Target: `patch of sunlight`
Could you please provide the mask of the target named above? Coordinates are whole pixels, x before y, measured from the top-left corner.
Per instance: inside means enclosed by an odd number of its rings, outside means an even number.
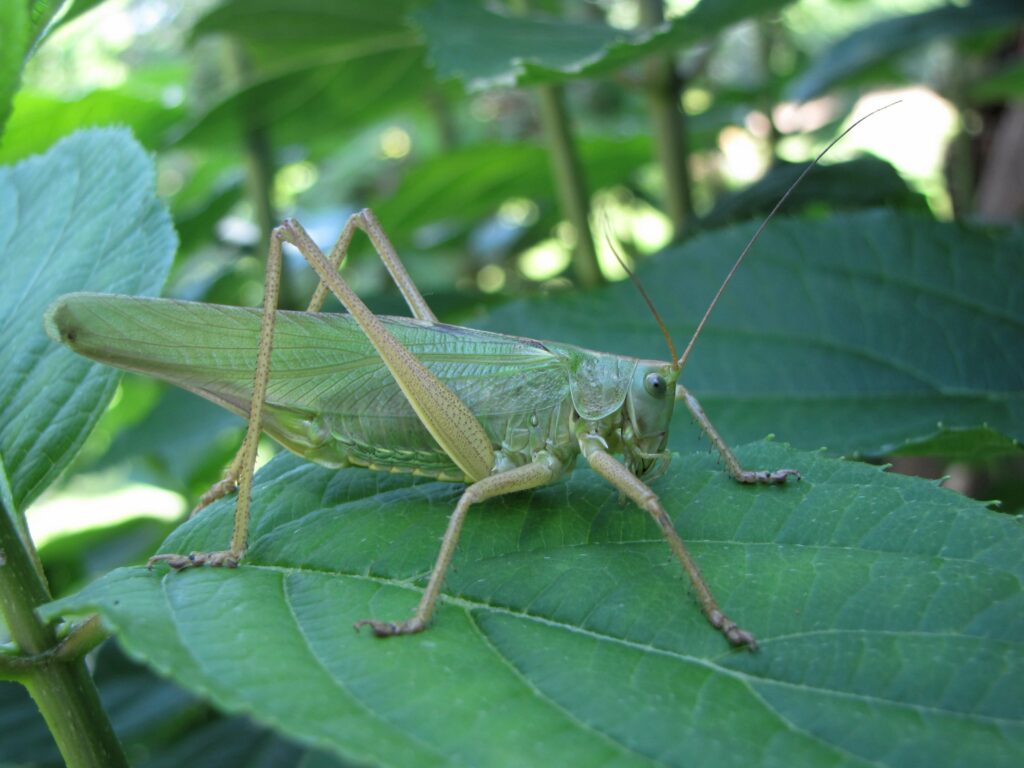
[[[531,225],[536,222],[539,217],[539,209],[536,203],[527,198],[511,198],[502,203],[497,214],[499,220],[504,224],[511,227],[523,227]]]
[[[852,122],[872,111],[898,99],[901,103],[862,123],[843,143],[849,142],[845,151],[868,151],[891,163],[912,186],[924,194],[936,215],[948,218],[952,216],[952,205],[942,173],[947,148],[959,129],[959,115],[954,105],[927,87],[914,86],[895,90],[873,92],[861,96],[855,105],[848,120]]]
[[[318,172],[316,166],[308,161],[301,161],[286,165],[277,172],[274,182],[276,195],[289,199],[310,189],[316,182],[318,178]]]
[[[695,86],[692,86],[685,89],[682,96],[682,103],[684,111],[691,116],[699,115],[707,111],[713,105],[713,94],[707,89]]]
[[[477,274],[476,278],[477,284],[480,290],[485,293],[496,293],[502,290],[506,282],[506,272],[502,267],[494,264],[489,264],[481,268]]]
[[[596,194],[593,200],[594,213],[591,224],[596,240],[606,240],[604,233],[607,229],[612,238],[630,242],[634,248],[643,253],[652,253],[665,247],[672,239],[672,225],[667,216],[662,212],[624,188],[603,191]],[[611,279],[621,279],[626,276],[612,256],[616,268],[612,274],[621,276],[617,278],[607,274]],[[596,243],[600,254],[602,243]]]
[[[520,271],[524,276],[533,281],[544,281],[552,278],[564,271],[570,265],[571,255],[568,249],[559,241],[555,239],[550,239],[541,242],[520,254],[517,260],[517,265]]]
[[[412,139],[409,133],[401,127],[393,126],[388,128],[381,134],[379,144],[380,153],[384,158],[391,159],[400,159],[406,157],[411,150]]]
[[[29,530],[37,547],[57,537],[97,527],[109,526],[139,517],[151,517],[163,520],[176,520],[184,515],[187,505],[185,499],[177,493],[144,483],[126,482],[126,472],[118,471],[76,477],[58,492],[44,494],[27,512]]]
[[[718,144],[723,157],[722,166],[723,173],[733,184],[744,185],[752,183],[763,175],[767,169],[769,160],[763,143],[759,141],[746,130],[737,126],[730,125],[723,128],[718,135]]]
[[[950,218],[952,209],[941,171],[947,147],[958,131],[959,119],[955,106],[923,85],[905,88],[873,91],[860,97],[841,129],[871,112],[897,100],[901,102],[865,121],[831,150],[824,162],[836,163],[869,153],[890,163],[913,188],[925,195],[933,211],[940,216]],[[803,105],[780,104],[774,113],[776,125],[782,132],[812,130],[829,122],[840,107],[829,99],[820,99]],[[778,154],[785,159],[804,163],[825,145],[814,143],[806,136],[791,136],[780,141]]]

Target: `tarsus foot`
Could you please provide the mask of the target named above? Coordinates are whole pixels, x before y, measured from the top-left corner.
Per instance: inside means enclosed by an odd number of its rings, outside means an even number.
[[[799,471],[792,469],[780,469],[772,471],[743,471],[736,478],[739,482],[753,484],[757,483],[766,484],[780,484],[785,483],[788,477],[793,476],[799,481],[801,478]]]
[[[386,622],[371,620],[362,620],[355,623],[354,627],[357,631],[363,626],[369,626],[376,637],[388,637],[392,636],[418,633],[426,628],[427,623],[415,617],[404,622],[398,623]]]
[[[719,611],[715,610],[708,617],[710,623],[724,635],[733,647],[745,647],[750,651],[755,653],[758,649],[758,644],[753,634],[741,628],[734,622]]]
[[[234,568],[238,566],[240,557],[229,550],[226,551],[206,552],[192,552],[187,555],[173,554],[159,554],[152,557],[147,561],[147,568],[152,569],[157,562],[164,562],[177,572],[186,568],[203,566],[214,567],[223,567]]]

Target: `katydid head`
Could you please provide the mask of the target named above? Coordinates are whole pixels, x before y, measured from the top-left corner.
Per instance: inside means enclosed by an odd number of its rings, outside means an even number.
[[[667,327],[642,284],[619,255],[606,231],[606,239],[613,254],[643,297],[668,344],[670,364],[639,360],[626,399],[626,409],[629,423],[623,429],[623,440],[626,463],[632,472],[639,477],[661,474],[667,468],[670,456],[667,446],[669,428],[675,400],[686,398],[685,388],[676,385],[683,367],[709,317],[738,268],[767,225],[802,180],[829,150],[860,123],[880,111],[894,105],[896,101],[875,110],[855,121],[812,160],[779,200],[744,247],[707,308],[682,354],[676,359],[676,349]]]
[[[668,435],[675,401],[675,383],[678,377],[678,371],[673,364],[651,361],[640,361],[634,372],[625,402],[628,424],[625,428],[624,451],[627,467],[638,477],[655,477],[666,470],[671,456],[667,450]]]

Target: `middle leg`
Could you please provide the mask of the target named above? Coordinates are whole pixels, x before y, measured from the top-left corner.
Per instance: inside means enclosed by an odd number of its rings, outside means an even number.
[[[535,462],[498,474],[487,477],[467,487],[452,514],[427,586],[415,613],[410,619],[399,623],[370,620],[363,620],[356,623],[355,627],[369,626],[378,637],[415,633],[424,630],[429,623],[447,571],[452,559],[465,518],[472,505],[494,497],[538,487],[549,483],[559,472],[545,463]]]

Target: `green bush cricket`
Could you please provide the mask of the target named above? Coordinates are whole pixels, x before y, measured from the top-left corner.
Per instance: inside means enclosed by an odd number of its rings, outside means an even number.
[[[243,444],[222,480],[201,497],[197,510],[238,488],[234,528],[227,551],[154,555],[148,565],[164,562],[177,570],[200,565],[236,567],[246,552],[252,484],[258,437],[263,431],[300,456],[331,467],[361,466],[370,469],[409,473],[468,483],[451,516],[433,569],[414,616],[403,622],[361,620],[379,636],[417,633],[428,626],[469,507],[491,498],[550,484],[572,469],[580,453],[599,475],[654,518],[693,585],[704,616],[733,645],[757,650],[756,638],[724,614],[655,493],[645,482],[664,472],[672,456],[666,447],[675,400],[682,402],[722,456],[729,474],[739,482],[777,484],[800,475],[796,470],[750,471],[742,468],[697,401],[679,382],[680,372],[714,306],[761,232],[797,185],[826,152],[866,116],[849,127],[809,164],[746,244],[678,359],[667,329],[654,311],[670,349],[670,362],[643,360],[441,324],[413,283],[375,216],[367,209],[351,216],[328,259],[299,224],[291,219],[274,229],[268,256],[263,309],[228,307],[162,299],[86,294],[65,295],[50,307],[44,320],[48,334],[80,354],[103,363],[157,377],[193,392],[249,419]],[[410,308],[413,318],[374,316],[338,273],[356,230],[367,234]],[[282,248],[285,241],[294,245],[321,279],[305,313],[277,311]],[[320,313],[329,289],[350,314]]]

